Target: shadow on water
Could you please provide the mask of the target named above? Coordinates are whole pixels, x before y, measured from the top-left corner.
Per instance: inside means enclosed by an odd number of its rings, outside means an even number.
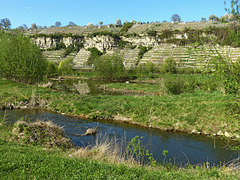
[[[87,128],[94,128],[98,125],[98,132],[100,140],[104,140],[107,138],[111,140],[117,139],[119,142],[124,140],[126,145],[130,140],[136,136],[143,137],[142,142],[143,146],[153,153],[154,158],[159,161],[163,161],[164,157],[162,153],[164,150],[168,150],[167,159],[171,159],[171,162],[175,164],[183,165],[187,163],[196,164],[202,163],[207,161],[213,165],[219,165],[221,161],[222,163],[227,162],[235,158],[239,157],[239,152],[226,149],[226,143],[222,140],[218,138],[209,138],[205,136],[194,135],[190,135],[183,133],[164,132],[157,130],[145,128],[123,123],[119,123],[108,121],[96,121],[76,118],[39,110],[14,110],[10,111],[0,111],[0,115],[6,114],[8,123],[13,123],[21,117],[33,121],[37,119],[45,121],[49,120],[62,127],[65,131],[67,136],[71,138],[76,145],[84,147],[95,144],[96,140],[96,136],[90,136],[78,137],[74,134],[84,134]]]

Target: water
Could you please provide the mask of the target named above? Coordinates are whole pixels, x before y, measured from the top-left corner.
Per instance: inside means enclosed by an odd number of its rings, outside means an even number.
[[[102,80],[98,80],[80,79],[67,79],[60,81],[55,80],[54,79],[52,88],[58,91],[61,91],[71,93],[83,94],[98,95],[145,95],[135,92],[119,92],[105,91],[104,88],[104,84],[111,83],[113,82],[111,82]]]
[[[143,137],[142,142],[143,146],[151,152],[152,152],[155,159],[159,161],[163,161],[164,157],[162,153],[164,150],[168,150],[167,160],[171,159],[171,162],[178,165],[183,165],[187,163],[196,164],[202,163],[208,161],[212,165],[217,165],[221,162],[227,162],[235,158],[239,157],[239,152],[226,149],[226,143],[222,140],[218,138],[209,138],[205,136],[194,135],[190,135],[183,133],[164,132],[157,130],[140,127],[124,123],[119,123],[108,121],[96,121],[76,118],[38,110],[13,110],[11,111],[0,111],[0,115],[6,114],[8,122],[14,122],[21,117],[33,120],[39,119],[44,121],[49,120],[62,127],[65,131],[67,136],[71,138],[76,145],[86,147],[86,146],[95,144],[96,140],[96,136],[90,136],[78,137],[74,134],[84,134],[87,128],[95,128],[98,124],[98,135],[100,141],[105,139],[123,141],[123,148],[133,137],[138,136]]]

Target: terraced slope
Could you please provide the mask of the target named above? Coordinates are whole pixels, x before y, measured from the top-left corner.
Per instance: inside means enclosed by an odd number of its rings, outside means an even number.
[[[181,46],[177,47],[173,45],[169,45],[165,44],[164,45],[160,45],[155,47],[146,53],[144,55],[139,64],[143,64],[147,62],[152,62],[156,64],[160,65],[169,57],[173,57],[179,67],[186,67],[201,68],[205,66],[208,59],[218,55],[217,52],[218,52],[222,55],[227,56],[233,60],[234,61],[236,61],[240,59],[240,48],[218,47],[213,48],[201,47],[197,48],[189,47],[183,47]]]
[[[87,61],[90,55],[90,52],[84,49],[81,49],[77,54],[75,58],[73,59],[74,67],[72,68],[76,69],[80,69],[88,67],[87,65]]]
[[[130,69],[135,67],[138,59],[138,54],[140,50],[137,48],[133,49],[131,49],[127,51],[126,52],[124,58],[124,64],[126,69]]]
[[[46,60],[53,61],[55,63],[59,64],[61,60],[61,59],[63,56],[65,50],[57,50],[55,51],[45,51],[43,52],[44,56],[48,59]]]

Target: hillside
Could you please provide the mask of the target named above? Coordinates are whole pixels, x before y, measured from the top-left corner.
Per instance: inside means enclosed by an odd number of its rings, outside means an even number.
[[[230,39],[230,29],[235,27],[236,24],[212,22],[184,22],[182,23],[163,23],[141,24],[126,24],[121,27],[111,26],[107,26],[89,27],[85,26],[53,27],[42,30],[32,36],[33,40],[40,48],[45,50],[44,53],[47,59],[58,64],[63,60],[72,59],[75,65],[74,68],[77,69],[86,68],[88,59],[90,55],[88,49],[94,47],[103,52],[108,54],[119,53],[124,57],[125,67],[129,69],[148,62],[151,62],[157,65],[161,65],[167,57],[173,57],[179,67],[204,68],[206,60],[215,56],[213,50],[216,50],[224,55],[229,54],[231,58],[235,61],[239,58],[239,53],[238,42],[235,42]],[[141,57],[139,57],[140,46],[149,47],[150,50]],[[210,38],[217,45],[210,49],[209,40]],[[65,53],[64,47],[68,49],[71,48],[71,53]]]

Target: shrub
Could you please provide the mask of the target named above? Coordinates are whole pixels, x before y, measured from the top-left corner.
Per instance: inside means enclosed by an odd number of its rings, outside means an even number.
[[[164,81],[164,85],[167,91],[167,93],[171,94],[178,95],[182,93],[190,93],[194,92],[194,91],[196,87],[196,83],[197,85],[195,78],[193,77],[186,79],[185,79],[181,76],[168,76]]]
[[[97,49],[98,48],[92,47],[94,48],[88,48],[88,51],[90,51],[90,57],[88,59],[87,65],[88,63],[88,65],[92,65],[97,58],[103,54],[102,52]]]
[[[1,75],[9,79],[16,80],[21,82],[30,83],[35,83],[42,80],[44,75],[46,74],[47,62],[42,53],[40,49],[27,37],[21,34],[14,35],[7,33],[2,32],[0,35],[0,65]]]
[[[47,68],[46,72],[48,76],[52,76],[56,74],[57,74],[57,68],[55,64],[53,62],[49,61],[48,62]]]
[[[72,70],[73,64],[72,59],[66,59],[68,60],[61,61],[58,67],[58,72],[63,75],[73,74],[72,73],[73,71]]]
[[[157,32],[153,30],[147,32],[148,36],[154,36],[154,38],[157,34]]]
[[[138,48],[140,49],[140,50],[138,54],[138,58],[141,59],[142,59],[143,55],[148,51],[151,49],[152,49],[152,47],[148,47],[140,45]]]
[[[176,63],[172,57],[168,57],[170,58],[167,58],[164,62],[162,66],[163,72],[168,73],[172,73],[170,74],[175,73],[176,73]]]
[[[123,35],[124,34],[127,33],[128,29],[132,27],[134,24],[135,23],[127,23],[123,25],[120,31]]]
[[[95,70],[97,71],[99,76],[103,78],[110,79],[120,79],[125,77],[125,71],[123,63],[123,59],[121,56],[113,54],[114,55],[107,55],[101,56],[94,61]]]

